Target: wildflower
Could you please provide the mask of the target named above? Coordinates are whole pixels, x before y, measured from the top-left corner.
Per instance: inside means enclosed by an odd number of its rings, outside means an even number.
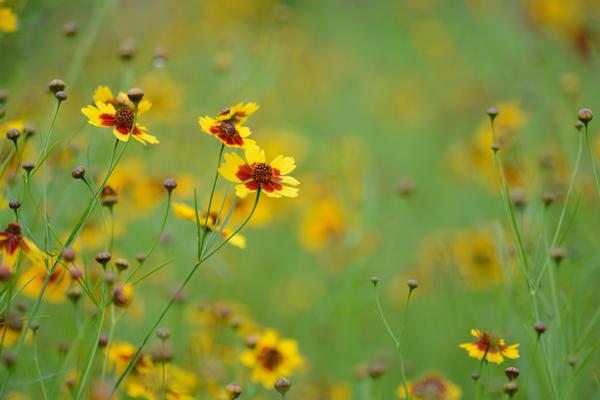
[[[507,358],[514,359],[519,359],[518,344],[506,345],[504,340],[494,333],[482,332],[477,329],[472,329],[470,334],[478,339],[473,342],[460,344],[459,347],[468,351],[470,357],[498,364],[502,363],[504,360],[503,356]]]
[[[37,298],[43,286],[50,268],[54,265],[55,259],[46,256],[45,260],[40,260],[36,262],[19,276],[18,286],[23,288],[22,293],[26,296],[33,299]],[[69,286],[70,280],[68,270],[61,265],[57,265],[50,275],[44,294],[44,300],[56,303],[65,300],[65,292]]]
[[[193,373],[182,369],[170,363],[164,365],[164,382],[163,379],[163,366],[157,364],[142,374],[136,374],[130,375],[125,383],[125,388],[127,395],[133,398],[141,398],[149,400],[154,400],[163,398],[169,400],[192,400],[196,399],[195,393],[198,387],[198,379]],[[160,396],[164,389],[164,397]]]
[[[485,230],[470,230],[457,234],[452,244],[452,253],[454,261],[464,278],[467,285],[471,287],[478,288],[492,285],[501,281],[502,277],[502,269],[498,252],[492,234]]]
[[[407,383],[407,390],[411,399],[418,400],[456,400],[460,398],[462,393],[461,389],[452,382],[435,373],[430,373],[420,379],[413,381]],[[397,392],[398,396],[402,399],[407,398],[405,389],[403,385],[400,385]]]
[[[0,251],[3,256],[3,264],[13,267],[15,263],[18,255],[20,251],[34,262],[41,260],[42,253],[35,244],[21,233],[21,226],[16,223],[9,223],[6,229],[0,233]]]
[[[7,7],[0,7],[0,31],[10,33],[17,32],[17,20],[18,20],[17,16],[13,13],[11,9]]]
[[[301,243],[307,250],[316,251],[330,249],[332,244],[338,243],[345,239],[349,230],[349,223],[347,215],[341,202],[332,196],[325,196],[312,205],[311,205],[303,219],[301,230]]]
[[[202,131],[208,134],[216,137],[225,145],[229,147],[234,147],[245,148],[256,143],[252,140],[247,138],[251,133],[250,128],[241,125],[247,120],[249,115],[253,114],[260,107],[255,103],[239,103],[220,112],[216,118],[205,116],[199,118],[199,123]]]
[[[22,320],[18,316],[14,314],[9,314],[7,319],[5,319],[4,315],[0,315],[0,335],[4,335],[3,344],[4,346],[9,347],[16,343],[20,338],[23,326]]]
[[[121,307],[126,307],[130,304],[133,299],[134,294],[132,285],[128,283],[123,284],[117,284],[114,289],[113,294],[113,301],[116,306]]]
[[[111,366],[114,366],[117,374],[121,374],[125,369],[135,354],[137,349],[135,346],[127,342],[113,342],[108,351],[108,357]],[[152,361],[148,355],[144,353],[141,353],[134,366],[133,371],[140,374],[143,374],[149,371],[153,366]]]
[[[238,233],[232,237],[233,231],[222,226],[218,220],[218,214],[213,212],[207,217],[206,213],[199,214],[198,217],[199,222],[206,232],[218,232],[225,240],[229,239],[228,243],[229,243],[236,247],[243,249],[246,247],[246,238]],[[191,221],[196,222],[196,213],[193,208],[183,203],[174,202],[172,206],[176,217]]]
[[[278,156],[269,163],[265,162],[265,153],[256,145],[245,148],[245,155],[246,161],[236,154],[230,153],[225,154],[225,161],[219,169],[219,173],[228,180],[240,184],[236,185],[236,196],[244,198],[251,192],[257,191],[260,188],[267,196],[278,198],[282,196],[289,197],[296,197],[298,194],[298,189],[291,186],[297,186],[300,182],[287,174],[293,171],[296,167],[294,159],[291,157]]]
[[[89,105],[81,109],[82,113],[88,118],[88,122],[92,125],[100,127],[112,127],[114,136],[121,141],[128,141],[131,132],[133,128],[133,138],[144,144],[155,144],[159,143],[156,137],[148,134],[146,128],[137,124],[133,127],[135,109],[133,102],[129,99],[125,93],[120,93],[114,99],[111,89],[105,86],[99,86],[94,93],[94,105]],[[136,114],[140,115],[151,108],[151,103],[146,100],[141,100],[138,105]]]
[[[263,334],[258,337],[256,344],[252,349],[247,349],[242,352],[240,356],[240,360],[242,364],[252,369],[251,379],[255,382],[260,382],[266,389],[271,388],[279,377],[289,375],[304,363],[298,352],[298,346],[295,340],[280,338],[274,330],[266,330]]]

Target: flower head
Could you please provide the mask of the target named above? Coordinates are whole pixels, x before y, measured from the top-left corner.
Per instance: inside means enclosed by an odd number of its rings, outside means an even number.
[[[47,276],[47,268],[54,266],[55,259],[46,256],[46,260],[39,260],[19,276],[18,285],[23,288],[22,293],[29,298],[36,299],[41,291]],[[57,265],[50,276],[44,292],[44,300],[55,303],[65,300],[65,292],[69,286],[71,280],[69,276],[68,270],[61,265]]]
[[[232,238],[227,242],[234,246],[243,249],[246,247],[246,238],[238,233],[232,237],[233,231],[224,227],[219,224],[219,218],[217,213],[213,212],[207,217],[207,213],[199,213],[196,217],[196,213],[194,209],[186,204],[182,203],[173,203],[173,209],[176,217],[195,222],[197,217],[201,225],[207,233],[212,232],[217,232],[225,239]]]
[[[250,128],[241,125],[247,120],[248,116],[254,113],[260,107],[255,103],[239,103],[222,111],[214,118],[206,116],[199,118],[199,123],[202,131],[208,134],[216,137],[225,145],[229,147],[234,147],[245,148],[246,146],[256,144],[253,140],[247,138],[251,133]]]
[[[455,384],[439,375],[434,373],[430,373],[419,379],[407,383],[407,388],[410,398],[416,400],[458,400],[461,395],[461,389]],[[398,396],[402,399],[407,398],[405,389],[402,384],[398,389]]]
[[[144,144],[155,144],[159,143],[157,138],[147,133],[147,129],[136,122],[134,129],[133,125],[136,118],[134,105],[127,97],[126,93],[120,93],[114,99],[111,89],[105,86],[99,86],[96,90],[94,96],[94,104],[81,109],[82,113],[88,118],[88,122],[92,125],[100,127],[108,127],[113,128],[113,133],[117,139],[124,141],[128,141],[131,133],[133,133],[133,138]],[[137,114],[139,115],[150,109],[151,103],[146,100],[142,100],[138,105]]]
[[[518,344],[506,345],[504,340],[494,333],[486,332],[482,332],[477,329],[471,329],[471,335],[477,339],[476,341],[467,343],[460,344],[459,347],[467,350],[470,357],[498,364],[502,363],[504,361],[504,357],[512,359],[516,359],[519,358]]]
[[[0,7],[0,31],[10,33],[17,31],[17,17],[10,8],[6,7]]]
[[[3,256],[3,264],[13,267],[20,251],[24,252],[22,253],[36,263],[38,261],[42,258],[42,253],[33,242],[22,234],[20,225],[16,223],[9,223],[6,229],[0,233],[0,251]]]
[[[241,363],[252,369],[251,379],[255,382],[259,382],[266,388],[271,388],[279,376],[289,376],[298,368],[302,366],[303,360],[299,354],[297,342],[294,340],[280,338],[274,330],[266,330],[257,340],[254,348],[244,350],[240,356]]]
[[[137,374],[129,376],[125,383],[125,389],[128,396],[150,400],[154,400],[162,398],[169,400],[194,400],[198,385],[198,379],[195,374],[182,369],[170,363],[166,363],[164,368],[160,365],[156,364],[142,374]],[[164,392],[164,398],[160,395]]]
[[[116,342],[111,344],[108,350],[108,357],[110,364],[114,366],[117,374],[122,373],[128,365],[131,360],[134,356],[137,350],[135,346],[127,342]],[[133,372],[141,374],[148,372],[152,368],[153,364],[151,359],[146,353],[141,353],[134,366]]]
[[[266,162],[264,150],[263,152],[257,145],[249,146],[245,149],[245,160],[236,154],[232,153],[228,153],[224,155],[225,161],[219,169],[219,173],[226,179],[232,182],[239,183],[236,187],[236,195],[244,199],[248,193],[256,191],[260,188],[268,197],[296,197],[298,194],[298,189],[294,187],[298,185],[299,181],[292,177],[287,175],[296,168],[295,161],[292,157],[286,157],[279,155],[269,163]]]

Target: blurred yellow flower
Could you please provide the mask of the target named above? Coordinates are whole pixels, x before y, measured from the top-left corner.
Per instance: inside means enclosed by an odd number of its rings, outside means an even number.
[[[130,304],[133,299],[134,293],[133,286],[128,283],[122,284],[124,283],[119,283],[115,285],[113,292],[113,302],[116,306],[125,308]]]
[[[18,21],[17,15],[13,13],[11,9],[7,7],[0,7],[0,31],[11,33],[17,31],[17,19]]]
[[[303,220],[301,230],[301,242],[306,249],[312,251],[317,251],[328,247],[330,243],[343,236],[346,230],[347,223],[345,214],[343,212],[343,205],[338,201],[330,197],[326,197],[318,200],[315,205],[311,205]]]
[[[125,389],[128,396],[150,400],[166,399],[169,400],[192,400],[196,399],[195,393],[198,386],[198,378],[191,372],[186,371],[170,363],[164,364],[164,380],[163,377],[163,369],[162,365],[156,364],[144,373],[130,376],[125,383]],[[164,391],[165,396],[161,397]]]
[[[298,189],[292,186],[298,186],[300,182],[293,177],[286,175],[296,169],[295,160],[291,157],[286,157],[279,155],[268,164],[265,160],[265,152],[255,145],[245,148],[245,162],[241,157],[234,153],[227,153],[224,155],[225,161],[219,168],[219,173],[226,179],[232,182],[241,184],[236,185],[236,195],[244,199],[251,192],[257,191],[260,188],[267,196],[276,198],[283,197],[296,197],[298,194]]]
[[[136,352],[137,348],[129,342],[113,342],[107,350],[111,368],[114,367],[116,374],[121,374],[129,364]],[[142,374],[146,373],[152,369],[153,363],[150,357],[146,354],[142,352],[135,363],[133,370],[134,373]]]
[[[55,260],[49,257],[44,261],[39,261],[33,264],[30,268],[26,270],[19,276],[18,285],[23,288],[21,293],[30,298],[35,299],[38,297],[47,275],[48,268],[53,266]],[[52,302],[62,302],[65,298],[65,292],[69,285],[71,280],[69,276],[68,272],[64,266],[59,264],[54,269],[49,279],[43,296],[44,300]]]
[[[219,113],[215,119],[207,116],[200,117],[198,121],[202,131],[219,139],[226,147],[234,147],[245,148],[256,143],[252,140],[247,138],[251,133],[250,128],[241,125],[247,120],[249,115],[253,114],[260,107],[255,103],[239,103],[234,106],[227,108]]]
[[[36,263],[43,259],[42,253],[38,248],[33,241],[22,235],[21,229],[21,225],[14,223],[9,223],[6,229],[0,233],[0,253],[3,257],[1,262],[9,267],[13,267],[20,252]]]
[[[519,358],[519,352],[518,350],[519,344],[507,345],[504,340],[494,333],[486,332],[482,332],[477,329],[471,329],[471,335],[477,339],[476,341],[467,343],[460,344],[459,347],[467,350],[470,357],[482,360],[485,358],[486,361],[498,364],[502,363],[504,361],[504,357],[512,359],[516,359]]]
[[[244,350],[239,357],[243,365],[252,369],[251,378],[254,382],[261,383],[265,388],[270,389],[278,378],[283,376],[288,377],[295,371],[303,365],[303,360],[298,351],[298,345],[295,340],[280,338],[278,334],[273,330],[269,329],[264,332],[258,338],[254,348]]]
[[[502,271],[501,262],[493,236],[488,231],[479,229],[480,230],[471,230],[457,233],[452,242],[452,251],[453,259],[466,283],[468,286],[477,288],[500,283],[502,279]]]
[[[404,386],[400,385],[397,392],[398,396],[402,399],[407,399],[410,395],[410,398],[416,400],[457,400],[461,398],[462,392],[460,388],[452,382],[435,373],[430,373],[417,380],[411,381],[407,383],[407,388],[409,396],[407,396]]]

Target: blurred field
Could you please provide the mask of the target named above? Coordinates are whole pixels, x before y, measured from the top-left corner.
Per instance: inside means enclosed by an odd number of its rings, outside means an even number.
[[[27,236],[44,249],[45,225],[39,210],[46,182],[48,215],[59,237],[66,238],[88,203],[89,190],[69,175],[78,164],[99,183],[115,143],[111,132],[89,125],[81,112],[99,85],[109,85],[115,93],[139,86],[153,105],[141,121],[161,144],[144,146],[132,142],[108,183],[119,193],[111,228],[109,210],[96,208],[75,244],[76,264],[89,272],[91,280],[103,281],[94,256],[105,249],[104,222],[114,231],[113,260],[123,256],[134,266],[136,254],[146,252],[159,232],[167,199],[163,179],[177,179],[172,201],[193,205],[195,187],[201,208],[207,207],[220,144],[199,130],[198,116],[211,115],[239,102],[257,102],[261,107],[247,122],[269,160],[279,154],[295,157],[300,191],[298,198],[262,198],[244,234],[248,248],[226,247],[200,267],[182,296],[160,325],[171,330],[172,365],[189,372],[192,389],[186,395],[166,394],[165,398],[227,399],[223,387],[234,380],[242,387],[241,399],[276,399],[280,394],[254,380],[239,359],[246,337],[270,328],[296,341],[305,365],[289,373],[292,387],[286,398],[317,400],[394,400],[402,383],[400,354],[376,313],[372,275],[380,278],[377,288],[387,320],[400,339],[408,382],[434,370],[461,388],[463,400],[476,398],[472,375],[481,365],[457,345],[469,341],[472,327],[497,333],[509,343],[520,343],[520,358],[483,367],[481,398],[506,398],[504,368],[516,365],[521,371],[516,399],[600,399],[598,309],[600,200],[592,172],[600,158],[598,121],[588,123],[594,166],[585,145],[571,195],[567,195],[582,133],[573,128],[579,108],[600,109],[599,42],[600,3],[593,0],[538,0],[274,1],[7,0],[0,2],[18,17],[16,32],[3,32],[0,12],[0,88],[9,93],[0,132],[31,122],[37,129],[21,161],[37,160],[57,102],[44,89],[53,78],[64,79],[68,96],[58,115],[52,142],[59,141],[47,161],[46,181],[37,175],[27,197],[10,139],[2,143],[2,229],[16,217],[6,202],[21,199],[21,223]],[[76,398],[75,391],[62,383],[68,372],[81,377],[96,331],[93,304],[83,296],[76,307],[62,294],[70,282],[57,290],[56,301],[44,301],[36,318],[41,328],[35,333],[42,372],[35,371],[32,339],[25,340],[13,370],[3,368],[4,392],[40,400],[40,379],[48,387],[48,398]],[[196,259],[195,225],[171,214],[157,248],[143,266],[145,272],[169,260],[169,264],[136,286],[133,302],[121,310],[112,341],[138,345]],[[539,278],[537,319],[514,234],[499,189],[487,108],[498,107],[495,127],[515,215],[533,281]],[[119,374],[100,377],[105,355],[100,349],[81,398],[104,398],[99,389],[112,385]],[[37,293],[22,292],[9,304],[2,295],[3,322],[13,310],[26,322]],[[548,256],[566,198],[567,204],[556,247],[565,248],[566,258],[556,267]],[[231,219],[233,230],[251,209],[253,197],[249,196]],[[217,185],[217,205],[226,189],[233,199],[233,187],[222,178]],[[59,344],[76,349],[71,363],[65,363]],[[405,309],[408,278],[419,282]],[[548,326],[539,341],[533,327],[538,318]],[[73,36],[64,35],[65,24],[73,22],[79,27]],[[32,263],[21,258],[18,273],[23,275]],[[381,365],[385,372],[373,379],[368,372]],[[115,398],[136,398],[123,387]],[[148,349],[160,349],[160,340],[152,336]],[[55,239],[49,253],[57,256],[61,245]],[[541,199],[551,194],[556,200],[546,207]],[[162,399],[160,391],[138,398]],[[232,320],[243,324],[237,332],[230,327]],[[452,399],[422,395],[413,399]],[[102,333],[110,329],[109,312]],[[3,356],[12,350],[5,341]]]

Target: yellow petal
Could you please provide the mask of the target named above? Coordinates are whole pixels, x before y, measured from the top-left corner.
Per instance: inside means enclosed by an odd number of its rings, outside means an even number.
[[[247,146],[245,150],[245,155],[246,159],[249,164],[265,162],[265,157],[264,150],[260,149],[261,148],[255,145],[254,145],[252,146]]]
[[[225,153],[224,158],[225,162],[220,166],[218,170],[221,175],[226,179],[232,182],[240,182],[240,179],[236,175],[239,170],[239,167],[245,163],[241,157],[234,153]]]
[[[106,103],[110,101],[114,100],[113,94],[111,90],[108,86],[98,86],[94,93],[93,99],[95,103],[97,102]]]
[[[293,171],[296,167],[294,158],[290,157],[286,157],[279,155],[272,161],[270,165],[274,168],[278,169],[283,176]]]

